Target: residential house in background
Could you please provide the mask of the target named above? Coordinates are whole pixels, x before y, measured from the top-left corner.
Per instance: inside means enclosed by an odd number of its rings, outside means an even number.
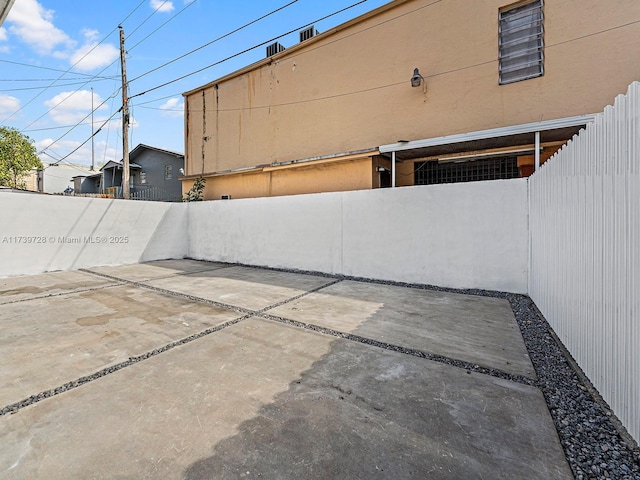
[[[142,144],[140,144],[130,152],[130,191],[132,199],[164,201],[179,201],[182,195],[180,178],[184,165],[184,158],[182,154]],[[115,198],[122,198],[122,162],[110,161],[103,166],[98,174],[82,177],[74,177],[74,194],[106,194]]]
[[[278,43],[267,47],[267,58],[184,94],[185,104],[185,173],[182,190],[187,191],[199,175],[206,177],[205,199],[254,197],[509,178],[527,176],[563,145],[633,81],[640,78],[640,59],[640,1],[617,0],[614,6],[600,0],[528,0],[512,3],[508,0],[397,0],[318,35],[313,27],[300,33],[300,42],[286,48]]]
[[[91,171],[89,166],[85,165],[74,164],[58,162],[42,162],[44,168],[41,170],[35,170],[25,179],[26,183],[26,189],[32,191],[53,194],[60,194],[72,191],[74,184],[73,178],[79,176],[83,177],[91,175],[96,172]]]

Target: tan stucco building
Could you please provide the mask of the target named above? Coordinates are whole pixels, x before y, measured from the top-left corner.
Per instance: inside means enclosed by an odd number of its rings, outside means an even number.
[[[185,94],[185,172],[182,191],[187,191],[200,174],[207,178],[205,199],[253,197],[372,188],[526,176],[557,149],[640,76],[640,0],[528,0],[511,4],[506,0],[397,0],[321,34],[307,33],[311,37],[285,49],[273,45],[265,59]]]

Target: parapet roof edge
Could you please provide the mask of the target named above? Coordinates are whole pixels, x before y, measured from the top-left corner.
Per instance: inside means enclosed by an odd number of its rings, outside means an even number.
[[[254,70],[286,56],[298,50],[306,47],[312,44],[382,13],[412,0],[392,0],[392,1],[375,9],[365,13],[324,32],[320,33],[309,39],[298,43],[274,55],[253,63],[205,84],[182,93],[183,97],[196,93]]]

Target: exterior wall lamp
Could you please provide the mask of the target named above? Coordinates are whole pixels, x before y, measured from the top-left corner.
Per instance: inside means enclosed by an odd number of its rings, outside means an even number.
[[[424,78],[420,73],[418,68],[415,68],[414,71],[413,75],[411,78],[411,86],[413,87],[417,87],[421,86],[421,85],[424,80]]]

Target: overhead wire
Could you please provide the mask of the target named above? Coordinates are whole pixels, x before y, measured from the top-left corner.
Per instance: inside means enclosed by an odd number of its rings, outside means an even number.
[[[96,78],[101,78],[91,74],[86,74],[81,72],[66,70],[40,66],[19,62],[4,59],[0,59],[0,63],[5,63],[22,66],[43,70],[60,72],[67,73],[71,73],[75,75],[79,75],[87,77]],[[55,81],[57,79],[42,79],[41,81],[51,80]],[[29,80],[19,80],[22,81],[31,81]]]
[[[240,31],[274,14],[287,8],[296,3],[299,0],[294,0],[280,7],[239,27],[229,32],[218,37],[213,40],[171,60],[140,75],[130,80],[130,83],[143,77],[151,73],[161,69],[211,45]]]
[[[10,115],[1,121],[5,122],[21,111],[44,93],[55,85],[62,77],[68,73],[83,60],[110,36],[117,30],[117,27],[113,29],[98,42],[88,51],[55,80],[52,82],[39,93],[24,104]],[[26,129],[52,110],[72,96],[74,92],[73,92],[37,119],[25,127]],[[125,18],[122,23],[127,19],[142,5],[146,2],[146,0],[142,0]],[[96,75],[100,75],[107,67],[101,71]],[[88,81],[85,85],[90,82]]]
[[[226,109],[219,109],[218,111],[222,112],[255,110],[283,106],[287,106],[337,98],[400,85],[406,82],[402,81],[359,90],[296,101],[265,105]],[[443,0],[436,0],[433,2],[418,8],[375,24],[350,35],[342,36],[338,39],[307,50],[305,53],[326,47],[331,44],[361,33],[415,12],[441,2]],[[590,37],[617,29],[640,23],[640,20],[637,20],[609,28],[552,44],[545,45],[545,48],[552,48],[556,46]],[[425,79],[441,76],[498,62],[497,57],[488,60],[444,71],[436,72],[430,74],[424,75]],[[143,107],[141,108],[156,109],[166,111],[179,111],[176,109],[168,109],[149,107]],[[138,105],[143,105],[169,97],[162,97],[162,98],[142,103]]]
[[[155,29],[148,34],[135,44],[127,49],[130,51],[134,49],[169,23],[189,8],[196,3],[195,0],[186,4],[181,10],[176,13]],[[138,26],[134,31],[130,32],[129,37],[136,31],[140,28]]]
[[[33,87],[14,88],[8,89],[0,89],[0,92],[15,92],[20,91],[39,90],[45,87],[39,86],[35,86]],[[81,82],[74,82],[55,85],[60,88],[78,85],[86,85],[85,81]],[[111,80],[108,78],[104,78],[97,81]]]
[[[70,152],[61,158],[53,164],[57,164],[62,161],[69,157],[77,151],[99,133],[102,129],[108,122],[112,120],[115,115],[121,111],[119,110],[115,111],[110,117],[106,119],[96,131],[92,133],[92,135]],[[40,152],[48,155],[44,150]]]
[[[294,0],[288,4],[273,11],[268,14],[261,17],[243,26],[236,29],[228,34],[224,35],[223,38],[237,32],[238,31],[263,19],[297,2],[299,0]],[[133,46],[131,49],[140,44],[147,39],[154,33],[164,26],[176,17],[195,2],[192,2],[186,6],[174,15],[160,26]],[[26,129],[50,112],[75,93],[76,92],[72,92],[72,93],[59,102],[42,115],[25,127]],[[155,9],[153,13],[146,18],[137,28],[132,31],[130,35],[134,33],[154,14],[159,11],[162,6],[167,2],[165,1]],[[78,123],[67,132],[59,138],[44,148],[50,148],[51,146],[59,141],[81,123]],[[101,74],[107,68],[111,65],[116,61],[113,62],[98,73]],[[182,58],[194,52],[192,51],[179,58]],[[217,39],[212,42],[210,42],[206,45],[209,45],[220,39]],[[205,47],[200,47],[194,51],[196,51]],[[104,104],[103,102],[100,106]],[[98,106],[94,111],[98,108]],[[362,1],[368,1],[364,0]]]
[[[273,38],[273,39],[263,42],[243,51],[195,71],[132,96],[128,98],[138,97],[178,81],[212,67],[237,56],[276,40],[307,26],[320,21],[331,16],[365,2],[364,0],[328,16],[299,28]],[[477,63],[442,72],[438,72],[424,76],[427,78],[439,76],[496,62],[496,58],[486,61]],[[546,46],[547,48],[577,40],[627,26],[635,24],[640,21],[634,21],[598,32],[596,32]],[[321,99],[333,98],[350,94],[360,93],[364,91],[372,90],[394,86],[404,82],[390,84],[371,88],[355,92],[349,92],[332,96],[324,97]],[[156,102],[174,96],[170,95],[153,100],[138,104],[138,106]],[[136,78],[137,79],[163,67],[164,66],[160,66]],[[182,57],[178,57],[170,62],[171,63],[180,59]],[[315,101],[320,99],[311,99],[305,101]],[[154,108],[152,107],[142,107],[145,108]],[[253,107],[256,108],[265,108],[263,107]],[[438,0],[435,4],[442,0]],[[296,102],[290,102],[289,104]]]
[[[54,105],[48,110],[39,117],[27,125],[23,130],[27,129],[36,122],[52,111],[67,100],[81,89],[77,89],[76,91],[72,92],[60,101]],[[142,23],[131,32],[132,34],[136,31],[147,21],[156,13],[158,12],[167,1],[167,0],[157,7],[152,14],[147,17]],[[171,17],[168,21],[164,22],[161,26],[156,29],[152,33],[156,32],[170,21],[176,17],[180,13],[181,13],[189,6],[195,2],[191,2],[177,14]],[[135,7],[133,11],[129,13],[121,23],[123,23],[141,6],[147,1],[143,0]],[[112,30],[109,34],[88,52],[85,56],[87,55],[114,32],[117,28]],[[118,61],[114,60],[113,62],[102,69],[94,78],[98,76]],[[138,45],[151,36],[150,34],[135,45]],[[88,81],[81,85],[84,86],[90,82]],[[54,81],[54,82],[60,79],[64,74]],[[77,64],[81,59],[74,64],[71,68]],[[56,142],[63,138],[64,138],[64,134],[63,136],[56,141]],[[51,85],[47,86],[49,87],[45,87],[45,90],[49,88]],[[71,132],[75,126],[67,133],[67,134]],[[93,111],[94,111],[100,107],[96,107]],[[49,148],[52,144],[45,148]],[[32,101],[33,100],[38,97],[36,96]],[[10,116],[6,119],[11,118]],[[78,124],[75,125],[78,126]]]
[[[262,46],[269,44],[275,41],[299,30],[306,28],[319,22],[332,17],[366,2],[367,0],[361,0],[349,6],[334,12],[321,18],[294,29],[253,46],[213,63],[199,69],[157,86],[151,88],[137,94],[130,96],[129,99],[135,98],[146,94],[150,92],[161,88],[189,77],[244,54]]]
[[[109,100],[116,97],[119,93],[119,89],[115,93],[108,97],[94,109],[90,112],[72,127],[66,132],[55,140],[50,143],[39,152],[44,153],[48,149],[63,138],[80,125],[91,116],[93,112],[97,110]],[[122,110],[122,107],[112,114],[110,118],[112,118],[114,115]],[[96,132],[91,136],[94,136]]]

